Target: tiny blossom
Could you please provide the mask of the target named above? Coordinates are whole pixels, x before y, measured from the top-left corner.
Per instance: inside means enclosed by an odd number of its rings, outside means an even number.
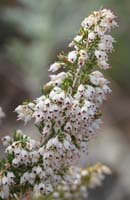
[[[90,15],[87,19],[86,17],[81,24],[82,27],[86,29],[90,28],[94,23],[94,16]]]
[[[69,47],[73,47],[74,45],[75,49],[78,49],[76,45],[74,44],[76,43],[78,43],[82,40],[83,36],[81,35],[77,35],[69,45]]]
[[[96,50],[95,53],[95,55],[99,61],[107,60],[107,54],[103,51]]]
[[[56,62],[55,63],[51,65],[49,71],[54,72],[56,72],[59,68],[60,70],[61,64],[57,62]]]
[[[88,39],[90,40],[94,40],[96,36],[97,35],[93,32],[90,32],[88,35]]]
[[[2,138],[3,145],[6,146],[7,146],[11,143],[12,139],[10,136],[6,136]]]
[[[72,63],[74,63],[76,61],[77,57],[77,52],[75,51],[71,51],[70,53],[69,51],[68,57],[68,61]]]
[[[100,68],[105,70],[110,68],[110,65],[104,60],[100,61],[99,60],[98,64]]]
[[[31,108],[27,105],[22,105],[18,106],[15,110],[18,114],[18,120],[22,120],[26,123],[31,120],[31,119],[33,112]]]
[[[57,85],[57,86],[61,84],[63,80],[67,77],[67,73],[63,72],[60,73],[56,75],[51,75],[49,76],[52,83],[52,85]]]
[[[82,35],[78,35],[73,39],[77,42],[80,42],[82,38]]]

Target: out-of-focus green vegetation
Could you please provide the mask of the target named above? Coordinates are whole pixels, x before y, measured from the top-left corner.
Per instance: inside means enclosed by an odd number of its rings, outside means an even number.
[[[129,54],[130,50],[130,36],[129,38],[130,30],[129,26],[130,20],[129,16],[130,12],[130,0],[121,1],[123,0],[98,0],[100,1],[92,0],[54,0],[56,1],[48,0],[18,0],[13,2],[13,6],[10,6],[10,1],[6,1],[2,9],[1,19],[4,23],[8,25],[10,29],[14,30],[15,34],[8,39],[5,45],[5,51],[9,58],[11,60],[16,64],[22,68],[26,77],[27,82],[31,90],[35,92],[46,79],[48,65],[56,59],[56,55],[61,49],[65,49],[67,45],[75,35],[79,28],[79,25],[83,18],[88,15],[91,11],[99,9],[101,7],[106,7],[112,9],[118,17],[118,21],[120,26],[114,34],[118,43],[114,46],[116,46],[116,51],[112,56],[111,60],[113,67],[111,71],[111,75],[113,79],[117,81],[123,87],[129,89],[130,85],[129,76],[130,68],[129,64],[130,62],[130,58]]]

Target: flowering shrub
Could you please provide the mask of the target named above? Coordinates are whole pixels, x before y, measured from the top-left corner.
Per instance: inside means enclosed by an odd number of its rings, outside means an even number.
[[[92,14],[81,23],[81,27],[77,35],[69,45],[69,47],[74,49],[67,53],[62,53],[58,55],[58,60],[50,66],[49,71],[56,74],[50,75],[50,80],[42,89],[42,96],[41,96],[32,102],[25,102],[14,110],[18,113],[18,119],[22,120],[26,123],[32,120],[40,133],[40,140],[36,141],[19,130],[15,132],[13,138],[7,136],[2,139],[3,143],[6,147],[6,158],[0,162],[0,195],[1,199],[17,199],[21,193],[25,193],[29,191],[47,196],[56,194],[53,190],[63,190],[58,185],[62,184],[66,186],[75,183],[79,178],[78,173],[74,167],[77,163],[82,154],[87,153],[87,147],[88,141],[96,133],[102,122],[100,118],[101,114],[101,107],[103,102],[111,91],[108,85],[109,82],[98,69],[106,69],[110,68],[108,61],[108,53],[112,52],[114,39],[106,32],[110,32],[112,28],[117,26],[114,14],[109,10],[103,9]],[[70,173],[70,169],[74,168],[75,173]]]

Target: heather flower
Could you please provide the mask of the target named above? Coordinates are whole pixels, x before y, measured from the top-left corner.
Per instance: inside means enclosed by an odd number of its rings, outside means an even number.
[[[72,168],[71,171],[71,175],[73,178],[73,183],[67,184],[65,182],[58,186],[56,190],[49,195],[48,194],[45,198],[43,197],[39,198],[43,200],[47,198],[49,200],[53,199],[56,200],[73,200],[71,199],[80,200],[84,200],[88,199],[88,189],[92,189],[100,186],[103,182],[106,175],[110,175],[111,173],[110,169],[106,166],[99,163],[91,167],[89,167],[85,169],[80,170],[79,168]],[[76,180],[75,177],[75,173],[76,175]],[[38,195],[36,194],[35,194],[36,196]]]
[[[54,63],[50,66],[49,71],[54,72],[56,72],[59,68],[60,70],[61,64],[57,62],[56,62]]]

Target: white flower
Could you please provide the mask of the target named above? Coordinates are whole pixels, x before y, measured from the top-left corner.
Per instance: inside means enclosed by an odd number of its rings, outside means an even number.
[[[45,138],[47,137],[51,134],[50,130],[51,132],[51,125],[48,123],[47,122],[43,129],[42,133],[43,137],[43,139],[47,139]]]
[[[44,101],[46,98],[47,97],[43,95],[41,96],[35,100],[36,104],[41,103],[39,102],[44,102]]]
[[[0,193],[0,197],[3,199],[7,199],[9,196],[10,191],[8,185],[3,185],[5,186],[1,187]]]
[[[91,74],[97,78],[99,78],[103,77],[103,74],[99,71],[93,71]]]
[[[14,148],[14,153],[16,157],[22,156],[21,155],[21,149],[20,148],[16,148],[15,150]]]
[[[5,150],[6,153],[13,153],[14,149],[13,150],[12,146],[8,146]]]
[[[60,73],[56,75],[51,75],[49,76],[51,81],[56,85],[57,85],[57,86],[61,84],[63,80],[67,77],[67,73],[63,72]]]
[[[79,51],[79,53],[80,57],[81,57],[85,60],[89,59],[88,58],[88,55],[86,51],[87,50],[83,50],[83,49]]]
[[[42,173],[43,170],[42,169],[40,166],[36,166],[38,167],[33,167],[32,171],[36,174],[38,175]]]
[[[24,139],[26,136],[27,138],[27,136],[23,134],[22,130],[19,129],[17,130],[16,131],[17,136],[21,137],[22,135]]]
[[[61,183],[62,178],[60,177],[62,176],[56,175],[52,177],[52,181],[54,185],[54,186]]]
[[[13,158],[12,164],[14,167],[18,167],[19,163],[19,160],[15,158],[14,160]]]
[[[82,56],[81,55],[78,59],[78,64],[79,68],[83,66],[84,66],[84,65],[86,61],[86,57]]]
[[[71,97],[66,96],[64,99],[64,104],[63,108],[67,108],[71,106],[73,101],[73,98]]]
[[[33,189],[34,193],[35,196],[38,197],[40,196],[39,189],[39,185],[37,184],[35,184]]]
[[[96,71],[94,72],[93,72],[89,75],[91,83],[97,86],[103,87],[103,85],[106,85],[110,82],[106,79],[105,79],[101,73],[97,71]]]
[[[85,28],[90,28],[94,23],[94,19],[92,15],[89,17],[84,19],[82,23],[81,24],[82,27]]]
[[[83,107],[81,108],[84,108],[88,114],[88,115],[93,116],[91,115],[95,115],[97,109],[95,104],[89,101],[85,100],[85,103]]]
[[[90,41],[95,39],[96,35],[94,32],[90,32],[88,35],[88,38]]]
[[[58,192],[54,192],[53,194],[53,198],[57,199],[58,197],[59,199],[59,195],[60,196]]]
[[[40,175],[38,175],[41,180],[44,180],[46,178],[46,174],[45,171],[41,170],[43,171],[40,173],[38,174]]]
[[[28,108],[33,109],[35,105],[35,104],[30,102],[29,104],[28,102]]]
[[[85,89],[84,85],[80,84],[77,90],[77,93],[73,96],[78,100],[84,96]]]
[[[95,85],[98,85],[99,84],[99,80],[96,76],[90,75],[89,75],[91,83]]]
[[[102,172],[105,174],[109,174],[107,175],[111,174],[111,172],[110,168],[104,165],[102,167]]]
[[[46,184],[46,194],[48,194],[52,192],[53,192],[53,188],[51,184]]]
[[[34,183],[36,176],[37,175],[35,171],[32,171],[29,175],[29,176],[31,180],[29,180],[30,184],[31,182]],[[33,170],[33,169],[32,168],[32,170]]]
[[[28,172],[25,172],[22,176],[20,180],[21,185],[22,184],[26,184],[24,183],[29,182],[30,178],[30,176]]]
[[[46,147],[46,149],[49,149],[54,146],[57,148],[60,148],[61,149],[63,145],[62,145],[61,141],[60,143],[57,137],[50,139],[47,144]]]
[[[106,45],[102,42],[101,41],[98,45],[98,49],[101,51],[105,51],[106,49]]]
[[[118,26],[114,19],[115,19],[115,16],[110,10],[104,9],[101,11],[103,17],[105,18],[101,21],[100,25],[104,28],[105,31],[110,31],[112,26],[113,27],[114,27]]]
[[[60,63],[56,62],[54,63],[50,66],[50,67],[48,71],[55,72],[59,69],[60,69],[61,65]]]
[[[16,113],[17,111],[18,116],[18,120],[22,120],[26,123],[31,120],[33,112],[28,106],[29,105],[22,105],[18,106],[15,110]]]
[[[85,90],[85,88],[83,84],[80,84],[78,88],[78,92],[83,93]]]
[[[94,87],[90,86],[92,85],[87,85],[87,88],[84,93],[84,97],[89,100],[93,101],[95,96],[95,91]]]
[[[32,164],[33,163],[37,163],[39,158],[39,155],[37,151],[32,151],[32,153],[31,151],[29,155],[31,159]]]
[[[65,93],[62,89],[58,87],[54,87],[52,91],[50,93],[49,97],[54,101],[59,102],[63,102],[63,101],[65,97]]]
[[[98,25],[97,24],[94,28],[94,33],[100,37],[104,35],[104,30]]]
[[[15,183],[14,182],[14,180],[15,176],[13,172],[8,172],[7,175],[9,184]]]
[[[22,148],[21,155],[23,159],[23,160],[27,160],[28,159],[28,155],[29,155],[27,151],[23,149]]]
[[[77,57],[77,51],[71,51],[70,53],[69,51],[68,57],[68,61],[72,63],[74,63],[76,61]]]
[[[45,104],[43,100],[42,100],[38,102],[35,107],[35,110],[42,110],[43,111],[45,107]]]
[[[3,145],[6,146],[11,145],[9,144],[13,141],[12,140],[10,136],[6,136],[2,138]]]
[[[72,130],[72,126],[71,122],[68,121],[65,125],[64,127],[64,131],[69,132]]]
[[[83,36],[84,35],[77,35],[69,45],[69,47],[73,47],[73,45],[75,49],[78,50],[77,46],[75,45],[78,43],[82,40]]]
[[[106,85],[103,85],[102,89],[103,91],[106,95],[111,93],[111,89]]]
[[[104,175],[99,173],[93,173],[90,180],[89,187],[90,188],[94,188],[101,185],[102,183],[103,178],[104,180]]]
[[[71,149],[71,145],[69,141],[68,140],[64,140],[63,144],[66,150],[67,148],[67,150]]]
[[[80,42],[83,36],[81,35],[77,35],[74,39],[74,41],[79,42]]]
[[[100,61],[99,60],[98,64],[100,68],[105,70],[110,68],[109,64],[104,60]]]
[[[40,147],[40,142],[30,138],[28,142],[27,141],[28,147],[30,150],[34,150]]]
[[[103,35],[101,38],[101,43],[99,43],[98,48],[99,46],[99,50],[109,51],[107,52],[111,51],[110,52],[113,50],[113,42],[115,42],[115,41],[112,36],[108,35]]]
[[[96,50],[95,53],[96,58],[101,61],[106,60],[108,59],[106,58],[108,58],[106,53],[103,51]]]
[[[82,177],[83,175],[83,177],[88,175],[88,171],[86,170],[82,170],[81,175]]]
[[[46,188],[44,183],[40,183],[37,188],[37,192],[41,193],[39,194],[44,194],[45,196],[46,192]]]
[[[4,176],[2,179],[2,184],[4,185],[8,185],[9,184],[8,181],[8,177]]]

